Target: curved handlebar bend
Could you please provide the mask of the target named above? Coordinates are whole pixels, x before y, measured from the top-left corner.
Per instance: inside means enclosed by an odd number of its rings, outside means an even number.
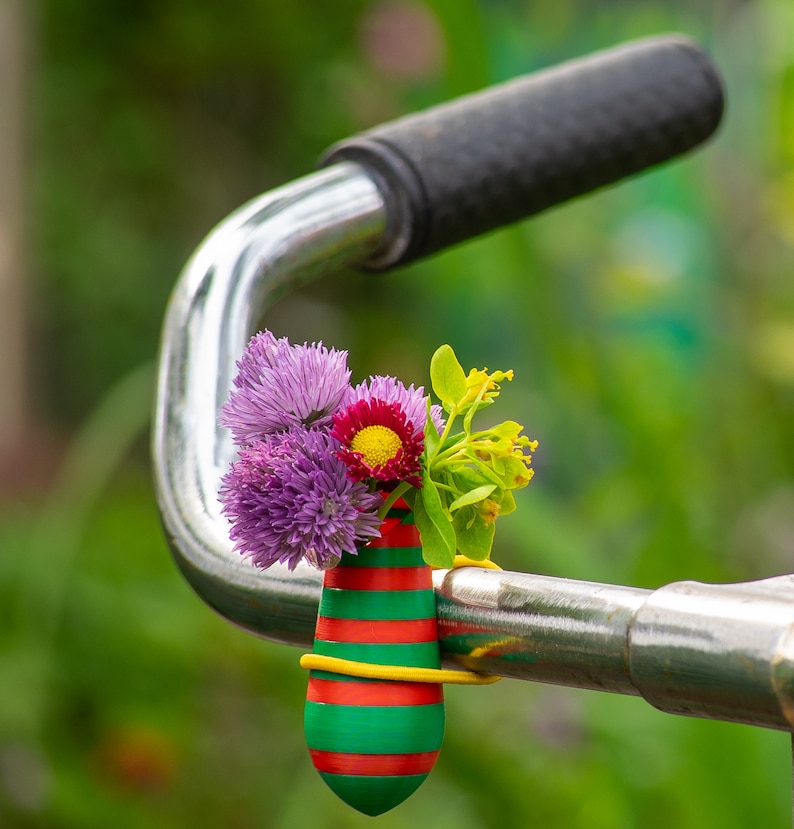
[[[217,424],[217,413],[230,389],[236,362],[266,306],[291,289],[347,263],[378,260],[394,239],[393,194],[384,188],[382,175],[353,162],[345,160],[251,201],[221,223],[193,254],[172,294],[163,329],[152,447],[156,491],[164,529],[178,566],[197,593],[225,618],[272,641],[305,647],[311,644],[321,586],[321,573],[301,564],[293,573],[278,565],[262,572],[234,554],[217,497],[220,480],[235,452],[229,434]],[[664,710],[792,730],[794,724],[794,578],[787,577],[743,585],[712,586],[683,582],[654,591],[522,574],[466,568],[435,574],[443,661],[502,676],[641,695]]]

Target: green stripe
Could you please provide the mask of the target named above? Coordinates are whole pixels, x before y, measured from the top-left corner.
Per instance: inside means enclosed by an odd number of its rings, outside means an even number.
[[[392,518],[400,518],[402,519],[401,523],[410,524],[415,524],[413,512],[409,509],[396,507],[392,507],[387,513],[387,517]]]
[[[319,614],[330,618],[372,620],[405,620],[431,618],[436,615],[435,597],[432,590],[388,591],[348,590],[333,588],[326,588],[322,592]]]
[[[330,642],[315,639],[313,653],[361,662],[365,662],[382,665],[436,668],[440,667],[440,661],[438,641],[403,644],[385,644]]]
[[[350,806],[369,816],[376,816],[390,810],[404,801],[426,780],[427,774],[414,775],[374,776],[343,775],[320,772],[321,777],[334,793]]]
[[[397,754],[435,751],[440,749],[444,732],[444,703],[410,706],[369,706],[339,705],[306,701],[304,723],[307,744],[310,749],[345,753],[384,754]]]
[[[308,676],[319,679],[349,682],[379,682],[383,680],[352,677],[348,675],[311,669]]]
[[[415,547],[371,547],[363,548],[360,555],[344,552],[341,561],[341,566],[358,567],[413,567],[425,564],[422,554],[422,546]]]

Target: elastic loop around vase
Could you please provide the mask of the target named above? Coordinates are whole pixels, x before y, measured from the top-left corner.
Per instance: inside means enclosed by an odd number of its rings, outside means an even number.
[[[469,566],[479,567],[484,569],[488,569],[501,571],[503,569],[494,562],[489,559],[475,560],[462,555],[455,555],[451,570]]]
[[[493,684],[501,679],[501,677],[481,674],[467,671],[396,666],[368,663],[317,654],[304,654],[300,659],[300,667],[309,670],[317,670],[341,674],[357,678],[411,682],[437,683],[467,685],[484,685]]]

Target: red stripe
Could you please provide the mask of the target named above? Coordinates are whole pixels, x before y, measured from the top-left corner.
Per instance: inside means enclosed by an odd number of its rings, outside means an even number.
[[[440,751],[405,754],[347,754],[309,749],[312,761],[317,771],[334,774],[374,776],[391,776],[427,774],[432,768]]]
[[[390,568],[386,567],[348,567],[340,566],[325,571],[323,586],[327,587],[354,590],[405,590],[430,589],[432,585],[432,573],[426,566]]]
[[[428,590],[432,587],[433,579],[429,569],[423,565],[419,567],[334,567],[324,573],[323,587],[337,587],[343,590]]]
[[[390,527],[389,523],[391,519],[386,518],[381,530],[381,537],[373,539],[367,545],[373,547],[389,548],[394,547],[419,547],[421,544],[418,531],[415,525],[398,523]]]
[[[319,616],[316,625],[315,638],[322,641],[370,644],[406,644],[437,641],[438,637],[436,617],[408,620],[367,620],[341,619]]]
[[[383,706],[435,704],[443,702],[443,690],[441,684],[393,681],[364,682],[333,680],[310,677],[307,692],[307,701],[334,704],[364,706]]]

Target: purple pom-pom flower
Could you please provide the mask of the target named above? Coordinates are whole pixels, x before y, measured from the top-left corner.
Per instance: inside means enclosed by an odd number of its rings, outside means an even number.
[[[250,558],[255,567],[266,568],[277,562],[285,563],[292,570],[303,557],[320,570],[336,566],[344,551],[355,552],[356,547],[379,535],[381,519],[376,515],[383,498],[362,484],[351,480],[343,463],[335,456],[340,444],[324,431],[297,427],[289,431],[273,434],[243,450],[222,481],[220,493],[224,513],[231,523],[230,537],[235,543],[235,550]]]
[[[252,338],[237,365],[238,371],[228,400],[221,409],[220,423],[230,429],[238,446],[249,446],[271,434],[297,427],[324,427],[329,425],[345,394],[349,389],[350,371],[347,366],[347,352],[324,348],[323,343],[291,345],[286,338],[276,339],[270,331],[263,331]]]

